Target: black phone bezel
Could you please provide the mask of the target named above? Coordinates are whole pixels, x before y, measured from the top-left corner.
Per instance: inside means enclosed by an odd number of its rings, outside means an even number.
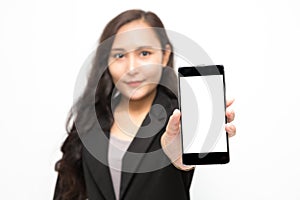
[[[196,153],[190,153],[184,154],[182,150],[182,158],[183,164],[188,165],[198,165],[221,164],[226,164],[230,162],[229,149],[228,133],[226,131],[227,152],[218,152]],[[226,93],[225,76],[224,69],[223,65],[207,65],[205,66],[199,66],[179,67],[178,70],[178,80],[179,102],[179,108],[181,111],[181,104],[180,81],[180,77],[197,76],[221,75],[223,76],[224,101],[224,108],[226,111]],[[181,146],[183,151],[183,140],[182,123],[181,125]],[[227,118],[225,113],[225,123],[227,123]]]

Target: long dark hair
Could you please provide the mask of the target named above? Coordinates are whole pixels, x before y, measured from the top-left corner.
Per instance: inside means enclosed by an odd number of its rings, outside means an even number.
[[[155,28],[154,30],[160,41],[163,50],[167,44],[171,46],[171,52],[167,66],[169,67],[173,67],[173,60],[172,46],[165,31],[164,26],[158,16],[151,12],[147,12],[140,10],[128,10],[118,15],[107,24],[99,40],[99,44],[95,54],[91,70],[89,74],[87,85],[83,93],[73,105],[69,112],[66,124],[66,130],[68,135],[61,148],[63,155],[61,159],[55,164],[55,169],[58,173],[58,180],[55,191],[55,199],[63,200],[76,199],[86,199],[87,195],[83,173],[82,160],[82,151],[83,145],[76,126],[80,124],[85,126],[87,131],[92,124],[97,122],[90,120],[89,115],[92,110],[96,110],[97,119],[103,131],[109,131],[114,121],[111,105],[111,98],[113,94],[114,85],[110,74],[107,68],[108,64],[108,58],[113,40],[110,42],[105,42],[110,38],[114,37],[119,29],[124,25],[135,20],[142,20],[150,26],[159,28],[158,32]],[[169,85],[169,88],[176,87],[176,75],[168,73],[167,77],[163,72],[162,79],[165,78],[165,81],[164,85]],[[93,98],[95,103],[92,105],[85,102],[91,102],[91,101]]]

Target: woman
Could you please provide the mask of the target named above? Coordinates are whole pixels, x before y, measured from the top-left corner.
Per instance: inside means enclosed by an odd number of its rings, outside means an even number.
[[[173,59],[172,46],[168,38],[161,20],[153,13],[139,10],[130,10],[122,13],[108,23],[101,36],[86,88],[83,94],[71,109],[67,124],[68,135],[61,149],[63,153],[62,159],[57,162],[55,168],[58,173],[58,178],[55,190],[54,199],[133,199],[168,199],[179,200],[189,199],[189,190],[194,170],[194,166],[186,166],[182,164],[179,129],[180,115],[176,93],[177,80],[174,71],[170,70],[173,66]],[[235,127],[227,124],[226,129],[230,136],[235,135]],[[228,121],[231,122],[234,118],[234,112],[227,112]],[[228,106],[234,101],[227,102]]]

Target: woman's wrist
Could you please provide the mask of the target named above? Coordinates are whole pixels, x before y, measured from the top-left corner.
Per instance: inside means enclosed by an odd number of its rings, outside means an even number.
[[[165,153],[170,160],[173,165],[174,166],[178,169],[180,170],[187,171],[191,170],[195,168],[195,166],[191,165],[184,165],[182,161],[182,157],[180,148],[180,144],[174,146],[174,145],[171,144],[176,142],[173,141],[169,142],[169,144],[166,143],[166,135],[164,134],[161,138],[161,140],[162,148]],[[174,138],[173,139],[174,141]]]
[[[185,171],[189,171],[194,169],[196,167],[193,165],[184,165],[182,162],[182,158],[178,158],[178,159],[172,162],[172,163],[177,169]]]

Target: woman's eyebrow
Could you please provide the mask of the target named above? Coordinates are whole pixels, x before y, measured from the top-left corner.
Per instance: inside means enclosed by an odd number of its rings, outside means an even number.
[[[123,48],[112,48],[111,51],[125,51],[125,49]]]
[[[137,48],[136,49],[136,50],[147,49],[154,49],[154,47],[152,46],[141,46]]]
[[[153,48],[155,47],[148,45],[144,45],[146,46],[140,46],[134,49],[132,49],[132,51],[144,49],[156,49],[158,48]],[[125,52],[123,51],[127,52],[125,51],[129,52],[124,48],[121,48],[117,47],[116,48],[112,48],[111,51],[120,51]]]

